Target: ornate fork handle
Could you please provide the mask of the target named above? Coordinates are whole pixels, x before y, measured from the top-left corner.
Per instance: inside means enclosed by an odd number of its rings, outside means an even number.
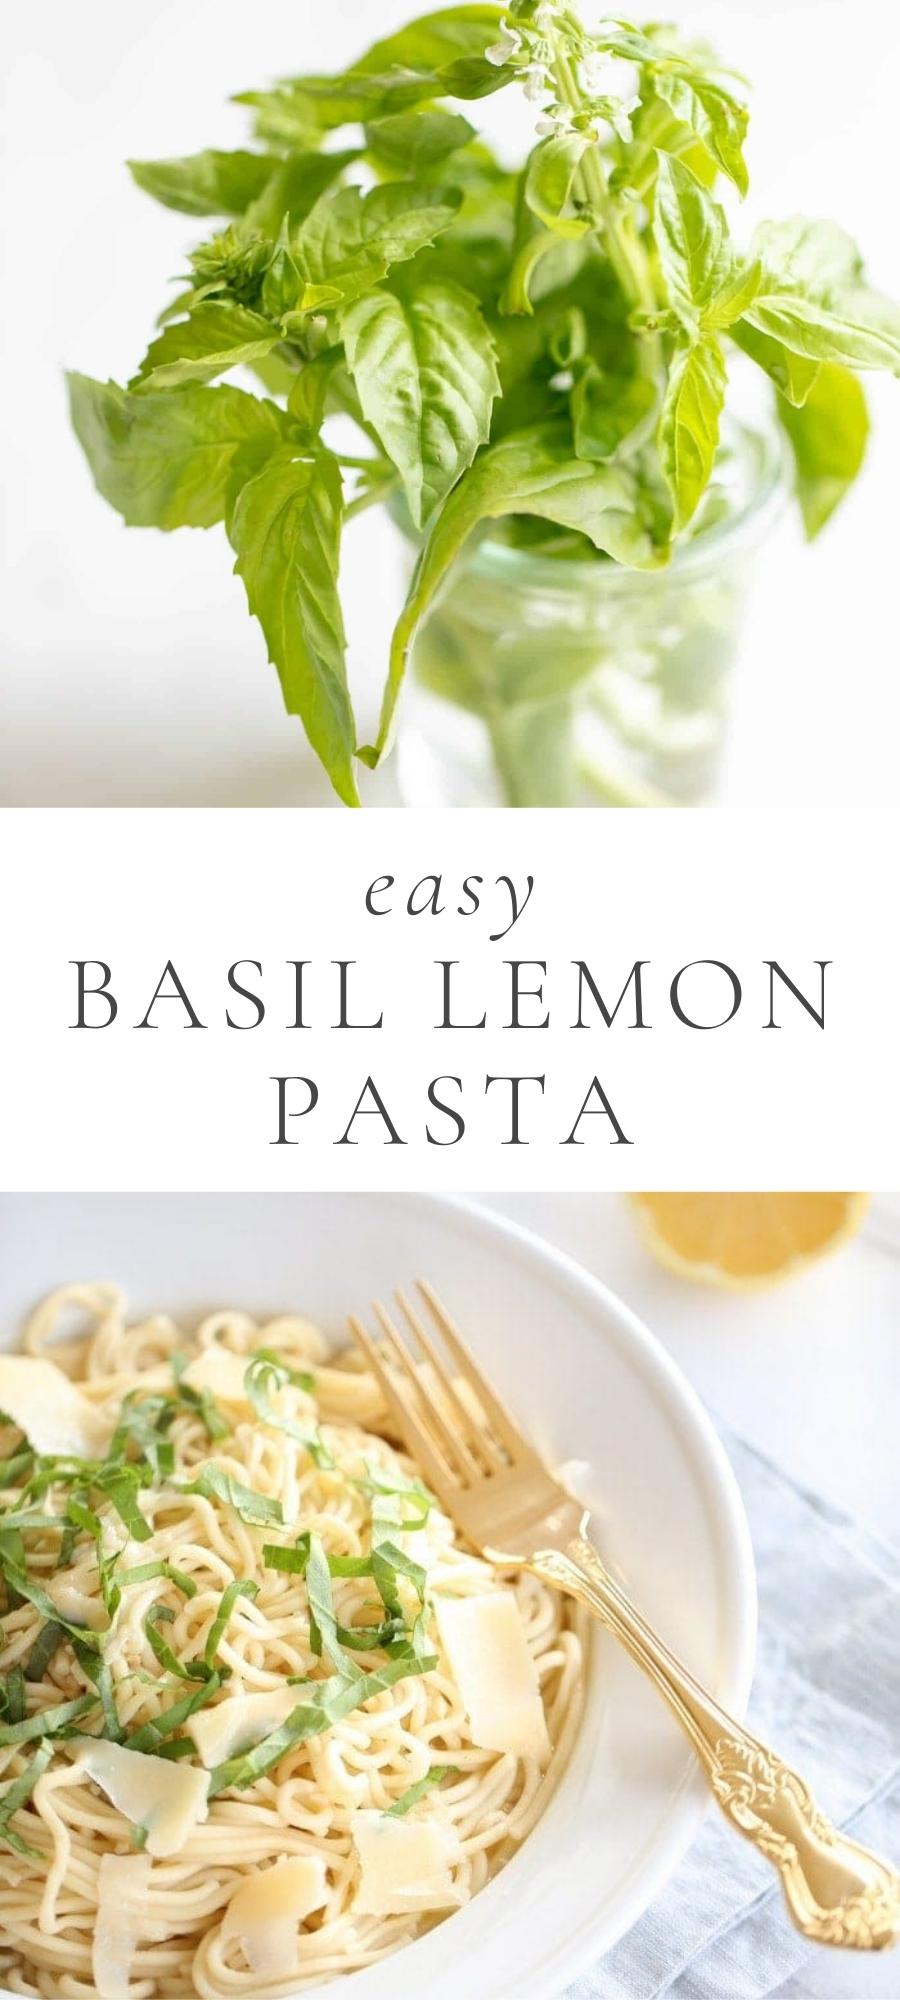
[[[793,1769],[728,1716],[660,1640],[603,1565],[592,1544],[582,1534],[564,1551],[539,1552],[528,1565],[538,1574],[581,1601],[610,1628],[667,1701],[694,1746],[718,1803],[729,1820],[777,1869],[792,1920],[807,1937],[820,1943],[869,1950],[885,1949],[900,1939],[900,1875],[888,1864],[842,1833],[818,1810],[805,1782]]]

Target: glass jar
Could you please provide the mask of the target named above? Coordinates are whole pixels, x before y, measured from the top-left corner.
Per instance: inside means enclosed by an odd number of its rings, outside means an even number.
[[[665,570],[637,573],[600,556],[587,559],[510,545],[491,535],[465,549],[415,644],[397,748],[399,789],[406,805],[481,806],[686,805],[702,801],[712,789],[723,745],[732,676],[753,562],[787,492],[785,453],[775,432],[732,422],[697,531]]]

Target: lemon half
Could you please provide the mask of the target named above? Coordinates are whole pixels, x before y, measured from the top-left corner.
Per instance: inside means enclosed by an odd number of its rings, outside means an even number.
[[[867,1194],[827,1193],[646,1193],[632,1196],[646,1242],[656,1258],[668,1268],[696,1282],[736,1290],[760,1289],[797,1273],[840,1246],[858,1230],[869,1201]]]

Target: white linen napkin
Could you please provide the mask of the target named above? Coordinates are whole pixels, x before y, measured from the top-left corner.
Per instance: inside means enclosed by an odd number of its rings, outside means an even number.
[[[754,1449],[729,1434],[724,1440],[744,1496],[756,1556],[760,1601],[760,1639],[749,1724],[800,1769],[831,1818],[895,1861],[900,1861],[900,1555],[813,1494],[803,1491]],[[795,1932],[786,1915],[779,1886],[769,1866],[712,1811],[667,1891],[600,1965],[570,1988],[565,2000],[760,2000],[787,1985],[800,1996],[815,1996],[822,1952]]]

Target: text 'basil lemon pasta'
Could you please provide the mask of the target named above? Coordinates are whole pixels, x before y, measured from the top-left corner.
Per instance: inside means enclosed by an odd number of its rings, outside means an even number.
[[[129,1324],[118,1289],[101,1283],[58,1289],[32,1315],[21,1354],[0,1357],[0,1979],[14,1992],[56,1999],[97,1991],[103,2000],[291,1996],[363,1967],[409,1942],[474,1896],[508,1860],[537,1818],[578,1726],[585,1647],[576,1609],[524,1571],[503,1578],[465,1548],[392,1435],[377,1387],[351,1354],[331,1360],[322,1334],[298,1316],[258,1323],[241,1311],[218,1312],[188,1336],[164,1315]]]

